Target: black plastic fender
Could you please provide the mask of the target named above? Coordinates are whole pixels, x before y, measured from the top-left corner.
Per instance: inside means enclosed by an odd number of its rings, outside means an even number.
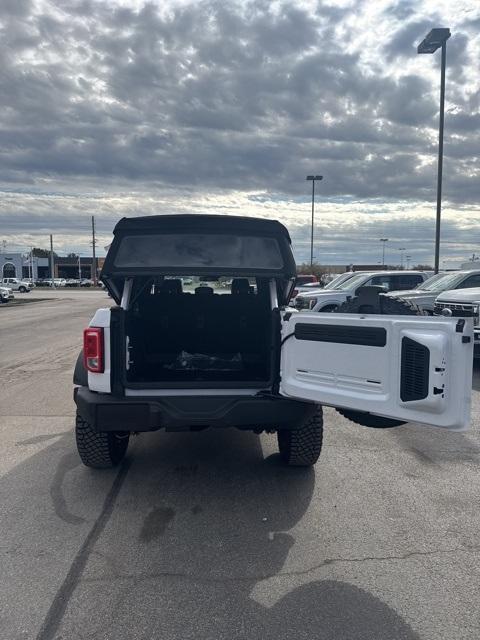
[[[83,348],[79,354],[76,361],[73,378],[73,384],[88,387],[88,373],[84,366],[83,357]]]

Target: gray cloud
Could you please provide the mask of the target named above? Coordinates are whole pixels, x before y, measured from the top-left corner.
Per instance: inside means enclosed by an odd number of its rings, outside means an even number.
[[[204,1],[162,11],[151,1],[136,10],[108,2],[63,0],[59,12],[57,4],[7,0],[0,6],[0,96],[0,188],[41,190],[72,184],[81,191],[142,189],[145,194],[174,187],[205,193],[236,191],[270,191],[288,199],[305,193],[304,176],[314,170],[325,175],[321,193],[327,198],[378,198],[415,202],[434,199],[438,95],[429,78],[402,69],[403,62],[415,56],[414,45],[432,25],[412,2],[396,2],[387,9],[393,36],[379,53],[375,73],[365,63],[350,26],[355,9],[332,7],[319,1],[315,13],[286,2],[275,8],[268,2]],[[449,100],[452,110],[447,117],[445,198],[456,205],[479,202],[478,167],[471,164],[479,156],[479,88],[472,85],[472,56],[479,39],[466,21],[449,41]],[[51,211],[51,219],[58,223],[62,213]]]

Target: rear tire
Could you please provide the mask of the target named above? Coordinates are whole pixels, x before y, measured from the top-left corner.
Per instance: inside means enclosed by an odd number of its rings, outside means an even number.
[[[76,434],[76,442],[79,455],[83,464],[91,468],[102,469],[112,468],[119,464],[125,456],[128,447],[130,432],[98,432],[93,429],[91,425],[80,416],[77,411],[75,428]]]
[[[321,453],[323,436],[323,415],[322,408],[319,404],[314,415],[305,422],[300,428],[293,430],[277,430],[277,437],[280,454],[283,461],[289,466],[297,466],[306,467],[314,465],[317,461]]]
[[[20,287],[19,288],[19,292],[24,293],[27,291],[26,287],[22,286]]]
[[[344,303],[338,307],[335,313],[352,313],[394,315],[427,315],[418,306],[400,298],[393,298],[380,294],[377,298],[377,302],[373,305],[364,303],[361,296],[356,297]],[[406,424],[406,422],[348,409],[336,409],[342,416],[355,423],[366,427],[382,429],[397,427]]]

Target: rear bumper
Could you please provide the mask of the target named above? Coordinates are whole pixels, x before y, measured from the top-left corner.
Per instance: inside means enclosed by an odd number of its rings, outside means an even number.
[[[200,429],[206,427],[222,428],[233,427],[250,430],[296,429],[315,412],[315,404],[270,396],[198,396],[156,397],[114,397],[108,394],[92,392],[87,387],[77,387],[74,391],[74,399],[79,413],[96,431],[153,431],[164,428],[169,431],[180,431]]]

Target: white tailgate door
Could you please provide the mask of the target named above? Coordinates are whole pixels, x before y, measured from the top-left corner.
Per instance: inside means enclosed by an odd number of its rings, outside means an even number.
[[[312,401],[336,407],[353,409],[404,421],[413,421],[453,430],[468,429],[470,417],[473,347],[473,322],[469,319],[434,317],[369,315],[320,313],[298,313],[283,321],[282,337],[280,394],[288,397]]]

